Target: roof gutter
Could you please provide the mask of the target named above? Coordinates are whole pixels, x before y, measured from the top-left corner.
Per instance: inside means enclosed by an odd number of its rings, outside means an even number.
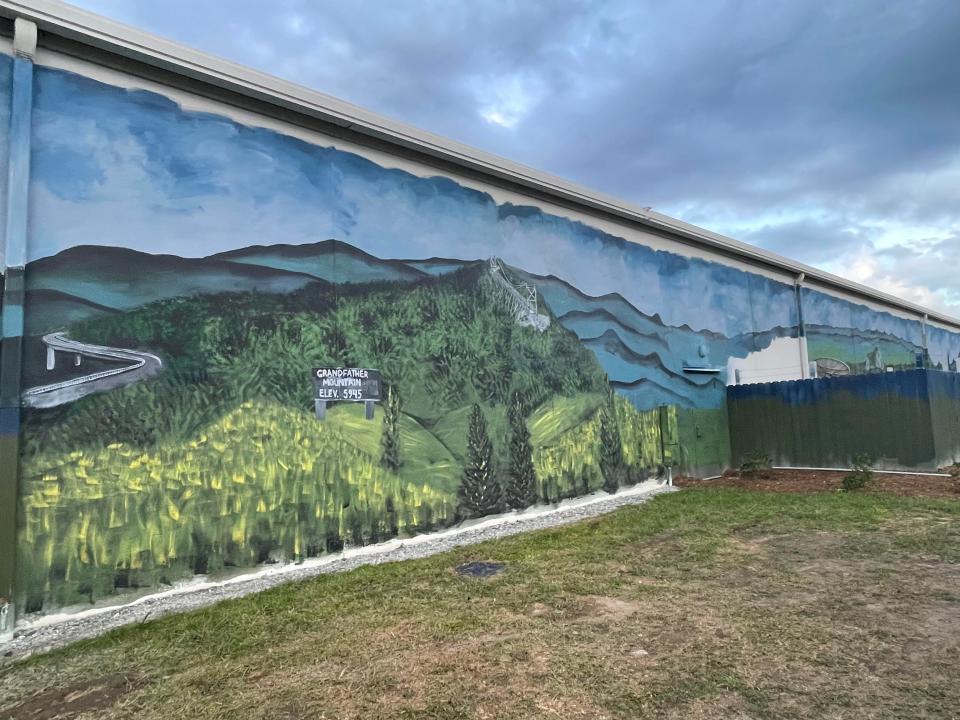
[[[706,248],[792,276],[805,274],[806,280],[871,301],[892,306],[908,313],[960,329],[960,320],[747,244],[658,213],[634,206],[562,179],[388,118],[307,88],[198,51],[55,0],[0,0],[0,17],[32,20],[43,33],[71,40],[137,62],[364,135],[512,184],[551,198],[644,226],[697,246]]]

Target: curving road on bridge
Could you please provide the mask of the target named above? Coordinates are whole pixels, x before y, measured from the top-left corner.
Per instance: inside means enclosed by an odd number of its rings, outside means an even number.
[[[43,336],[42,340],[45,345],[57,352],[123,363],[117,367],[50,384],[32,387],[23,392],[23,404],[28,407],[47,408],[71,402],[92,393],[123,387],[147,378],[159,372],[163,364],[160,358],[152,354],[133,350],[92,345],[69,339],[64,333],[57,332]]]

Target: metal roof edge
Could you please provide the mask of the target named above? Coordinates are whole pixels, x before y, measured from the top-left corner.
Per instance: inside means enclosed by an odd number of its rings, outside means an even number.
[[[549,174],[383,116],[283,79],[234,63],[55,0],[0,0],[0,17],[29,19],[44,33],[63,37],[116,55],[329,123],[541,193],[559,200],[655,229],[697,245],[795,276],[801,276],[822,286],[886,305],[959,329],[959,319],[914,303],[654,211],[647,210]]]

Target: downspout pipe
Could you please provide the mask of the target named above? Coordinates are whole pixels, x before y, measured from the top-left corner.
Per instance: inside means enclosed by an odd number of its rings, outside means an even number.
[[[928,363],[929,354],[927,326],[929,321],[929,317],[928,314],[924,313],[921,319],[922,342],[923,350],[923,363],[922,367],[926,368]]]
[[[800,359],[801,379],[807,379],[809,376],[809,362],[806,347],[806,340],[804,316],[803,311],[802,288],[806,275],[803,271],[795,278],[794,287],[797,317],[798,340]]]
[[[6,218],[4,229],[4,279],[0,333],[0,644],[12,638],[16,616],[14,602],[21,407],[22,359],[24,329],[25,269],[27,258],[27,234],[34,68],[33,61],[37,44],[37,25],[18,17],[15,21],[7,177]]]

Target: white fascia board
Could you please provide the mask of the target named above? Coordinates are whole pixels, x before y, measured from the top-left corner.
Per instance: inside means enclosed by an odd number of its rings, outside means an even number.
[[[43,32],[55,35],[128,59],[359,133],[522,187],[575,206],[598,211],[650,228],[682,241],[721,252],[796,277],[804,275],[806,280],[823,287],[877,302],[960,330],[960,319],[924,307],[694,225],[628,203],[472,147],[393,120],[309,88],[216,57],[55,0],[0,0],[0,17],[29,19]]]

